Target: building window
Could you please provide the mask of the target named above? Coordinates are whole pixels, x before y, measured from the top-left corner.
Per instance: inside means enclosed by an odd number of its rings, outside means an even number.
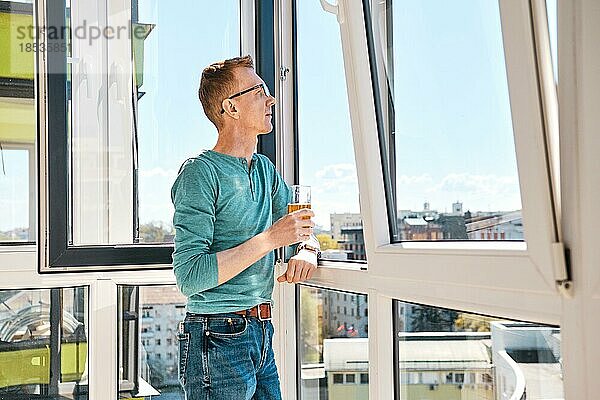
[[[366,373],[361,373],[360,376],[360,383],[363,384],[368,384],[369,382],[369,375]]]
[[[343,379],[343,374],[333,374],[333,383],[336,384],[343,384],[344,380]]]
[[[346,383],[349,384],[354,384],[355,382],[355,374],[345,374]]]
[[[454,382],[457,383],[461,384],[464,383],[464,373],[455,373],[454,378]]]

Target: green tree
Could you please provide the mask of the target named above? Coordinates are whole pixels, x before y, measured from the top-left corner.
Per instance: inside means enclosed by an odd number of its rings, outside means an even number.
[[[455,311],[424,306],[419,306],[414,308],[411,323],[412,321],[412,332],[450,332],[454,330],[454,323],[457,318],[458,313]]]
[[[454,323],[456,331],[477,332],[490,332],[490,323],[493,318],[489,317],[480,316],[466,313],[459,313]]]
[[[320,350],[322,343],[321,331],[319,326],[320,322],[320,303],[316,297],[316,290],[311,288],[306,288],[302,287],[300,291],[300,305],[301,309],[300,328],[300,347],[302,356],[301,363],[316,363],[320,361]]]
[[[152,222],[140,225],[139,230],[139,238],[140,242],[147,243],[162,243],[169,239],[173,237],[174,233],[173,228],[169,226],[165,226],[162,222]]]
[[[318,240],[320,244],[321,250],[336,249],[340,248],[339,247],[338,242],[332,238],[331,237],[330,235],[323,233],[316,235],[316,237]]]

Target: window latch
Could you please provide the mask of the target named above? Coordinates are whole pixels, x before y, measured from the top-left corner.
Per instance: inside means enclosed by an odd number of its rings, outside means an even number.
[[[565,248],[562,242],[552,243],[553,254],[554,274],[555,282],[557,289],[562,296],[566,298],[573,298],[573,288],[570,271],[570,252],[568,248]]]
[[[285,67],[286,66],[281,66],[280,69],[280,79],[281,81],[285,81],[289,72],[289,68]]]

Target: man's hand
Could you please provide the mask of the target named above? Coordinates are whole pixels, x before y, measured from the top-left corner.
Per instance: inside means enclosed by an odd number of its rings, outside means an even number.
[[[317,268],[317,256],[313,252],[306,250],[302,250],[297,254],[289,259],[286,272],[277,278],[278,282],[296,283],[305,281],[310,279]]]
[[[276,222],[264,232],[267,236],[269,241],[271,244],[273,249],[297,243],[308,239],[313,232],[314,223],[311,219],[314,215],[313,211],[309,209],[301,209],[288,214],[287,214]]]

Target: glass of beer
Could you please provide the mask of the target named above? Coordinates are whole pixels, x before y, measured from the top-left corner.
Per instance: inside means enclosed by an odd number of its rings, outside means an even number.
[[[290,203],[288,203],[287,209],[288,213],[296,211],[300,209],[306,208],[311,209],[311,186],[295,185],[291,185],[292,193],[292,198]],[[304,219],[310,219],[310,217],[304,217]]]

